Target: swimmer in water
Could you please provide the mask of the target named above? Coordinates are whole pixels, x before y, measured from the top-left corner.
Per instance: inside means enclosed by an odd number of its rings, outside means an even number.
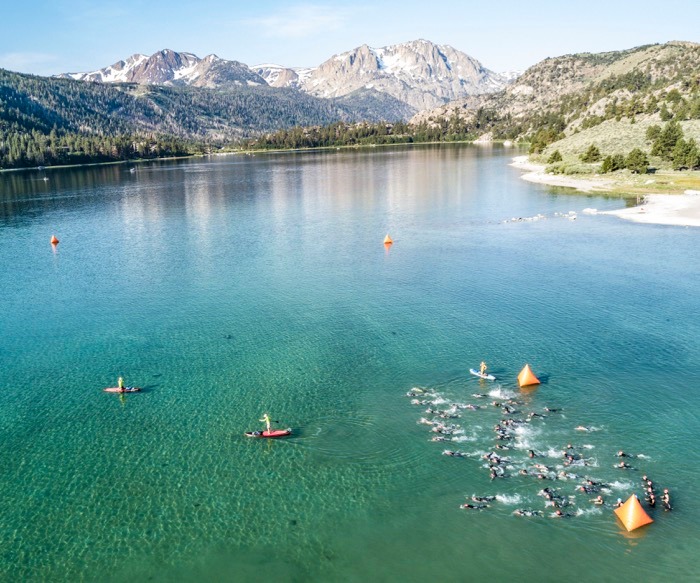
[[[580,425],[575,428],[576,431],[580,431],[589,432],[590,430],[590,428],[582,425]]]
[[[618,457],[622,457],[633,458],[636,456],[628,454],[622,450],[621,450],[616,453],[617,458]]]
[[[485,504],[474,504],[466,503],[461,505],[460,506],[461,509],[469,509],[482,510],[489,507],[489,505]]]
[[[556,509],[554,513],[550,517],[557,518],[570,517],[571,515],[572,514],[562,512],[560,509]]]
[[[547,413],[548,412],[552,413],[561,412],[562,409],[558,408],[550,408],[545,406],[544,409]]]
[[[622,461],[617,464],[613,467],[620,469],[633,469],[630,465],[623,461]]]
[[[546,498],[545,499],[552,501],[556,496],[555,492],[548,487],[546,487],[537,494],[542,496]]]
[[[671,511],[672,507],[670,501],[670,497],[669,490],[665,488],[661,497],[661,501],[664,507],[665,512],[666,511]]]
[[[472,495],[470,500],[477,502],[491,502],[495,500],[497,498],[494,496],[482,496]]]
[[[529,509],[516,509],[513,513],[514,515],[528,517],[541,516],[543,512]]]
[[[456,451],[448,450],[444,450],[442,455],[445,455],[453,457],[466,457],[466,454],[460,451],[454,450]]]
[[[618,498],[615,504],[614,503],[614,508],[618,508],[622,506],[623,504],[623,502],[621,498]]]
[[[595,499],[591,500],[592,503],[596,505],[604,505],[604,500],[602,496],[600,495],[598,495]]]
[[[491,481],[499,477],[500,477],[504,476],[502,472],[500,473],[497,471],[495,467],[490,467],[489,473]]]

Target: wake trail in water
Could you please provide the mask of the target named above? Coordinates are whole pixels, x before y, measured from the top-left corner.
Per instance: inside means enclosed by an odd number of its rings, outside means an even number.
[[[623,479],[606,479],[596,474],[609,467],[606,461],[600,463],[601,454],[591,455],[600,444],[576,442],[575,436],[585,433],[604,432],[606,427],[579,425],[572,428],[561,408],[536,407],[536,396],[527,396],[499,384],[484,393],[471,393],[479,404],[463,402],[463,389],[454,382],[439,390],[432,388],[415,388],[408,392],[413,404],[428,406],[426,412],[434,417],[420,417],[417,423],[427,426],[432,435],[429,441],[478,444],[472,451],[442,450],[444,456],[463,458],[489,474],[492,484],[498,484],[503,479],[510,479],[508,484],[518,484],[519,492],[495,493],[472,498],[478,504],[487,504],[481,510],[493,511],[500,506],[515,506],[538,499],[527,490],[539,489],[545,500],[540,502],[547,510],[553,509],[552,517],[595,517],[610,508],[611,500],[591,506],[598,495],[607,497],[615,493],[635,491],[636,482]],[[549,516],[544,511],[520,508],[508,513],[520,516]],[[641,454],[631,458],[650,459]],[[567,508],[568,512],[561,513],[561,508]]]

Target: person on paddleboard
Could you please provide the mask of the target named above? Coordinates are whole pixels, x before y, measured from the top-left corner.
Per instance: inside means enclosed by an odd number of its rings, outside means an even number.
[[[266,429],[268,433],[271,431],[271,421],[268,413],[265,413],[260,421],[265,422],[266,426]]]
[[[123,391],[125,389],[123,379],[121,376],[118,379],[118,381],[117,385],[119,389]]]
[[[480,374],[484,375],[486,374],[487,366],[484,360],[480,364]]]

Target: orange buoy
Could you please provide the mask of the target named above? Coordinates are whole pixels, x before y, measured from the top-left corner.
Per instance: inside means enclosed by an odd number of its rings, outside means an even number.
[[[51,244],[54,245],[55,245],[59,243],[59,241],[55,235],[52,235],[51,240]]]
[[[644,510],[635,494],[632,494],[626,502],[614,510],[614,512],[628,531],[634,530],[640,527],[653,522],[653,520]]]
[[[387,234],[384,239],[384,243],[385,245],[389,245],[393,244],[393,241],[389,235],[390,234]]]
[[[536,377],[530,368],[528,363],[526,364],[519,374],[518,377],[519,386],[522,387],[531,385],[540,384],[540,380]]]

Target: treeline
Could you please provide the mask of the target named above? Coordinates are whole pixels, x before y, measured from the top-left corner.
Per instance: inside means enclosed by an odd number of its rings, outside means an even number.
[[[646,133],[646,137],[651,146],[649,155],[656,157],[662,161],[671,165],[674,170],[695,170],[700,168],[700,148],[693,138],[685,139],[681,125],[676,121],[670,121],[663,127],[656,125],[648,126]],[[597,171],[604,174],[620,170],[627,169],[634,173],[642,174],[647,172],[650,164],[649,158],[646,152],[639,148],[633,148],[628,154],[616,153],[603,157],[599,149],[595,144],[591,144],[586,151],[578,157],[585,164],[601,163]],[[564,162],[560,150],[554,150],[548,158],[546,171],[555,174],[580,173],[580,170]]]
[[[0,131],[0,167],[5,169],[42,166],[80,164],[108,162],[135,159],[147,159],[187,155],[203,152],[202,145],[167,136],[132,136],[128,135],[114,136],[103,136],[72,134],[59,135],[54,129],[48,135],[35,130],[28,132],[16,132]]]
[[[244,139],[285,128],[358,121],[365,118],[375,123],[383,106],[390,105],[397,116],[405,112],[381,93],[369,93],[342,100],[320,99],[293,89],[265,87],[240,87],[217,90],[191,87],[143,86],[132,84],[113,85],[19,74],[0,69],[0,168],[14,168],[30,166],[103,162],[136,158],[176,156],[229,148]]]
[[[637,116],[657,114],[662,122],[700,119],[700,46],[670,46],[664,58],[656,59],[635,69],[623,73],[610,75],[575,92],[566,93],[548,105],[546,112],[541,112],[519,119],[520,133],[531,145],[531,153],[539,154],[550,144],[564,137],[564,131],[576,133],[598,125],[609,120],[621,121],[624,117],[634,123]],[[580,56],[592,64],[603,62],[608,64],[649,47],[641,47],[629,51]],[[603,105],[602,112],[599,107],[592,110],[592,106],[599,103]],[[565,75],[566,71],[558,70],[556,74]]]
[[[480,108],[473,119],[467,121],[456,113],[449,116],[438,117],[415,124],[401,122],[355,123],[337,122],[325,126],[303,127],[298,126],[278,131],[247,142],[243,146],[249,149],[294,149],[348,146],[357,145],[469,141],[474,140],[491,126],[496,118],[495,112]]]
[[[297,125],[328,124],[338,120],[355,121],[360,119],[350,105],[311,96],[293,89],[265,87],[238,87],[219,90],[193,87],[144,86],[133,84],[104,84],[66,79],[53,79],[15,73],[0,69],[0,130],[36,130],[47,134],[55,127],[69,133],[121,135],[148,132],[190,139],[234,139]]]

